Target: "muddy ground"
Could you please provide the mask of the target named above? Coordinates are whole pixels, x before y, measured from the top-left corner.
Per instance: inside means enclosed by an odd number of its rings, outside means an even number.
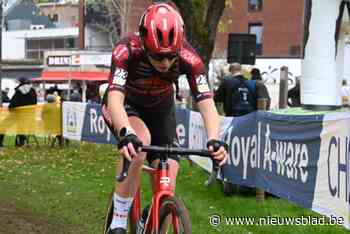
[[[73,228],[62,224],[56,223],[51,220],[50,221],[45,217],[41,217],[28,210],[21,209],[17,208],[15,204],[11,202],[0,201],[0,234],[44,234],[53,233],[57,234],[76,233],[82,233],[81,230],[77,230],[73,231]]]

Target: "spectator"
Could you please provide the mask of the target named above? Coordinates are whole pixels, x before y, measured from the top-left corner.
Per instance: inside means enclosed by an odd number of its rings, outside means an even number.
[[[56,100],[56,96],[53,94],[48,94],[46,98],[47,103],[54,103]]]
[[[296,83],[294,87],[288,91],[288,103],[287,103],[289,107],[299,107],[301,106],[300,93],[300,78],[296,78]]]
[[[5,89],[5,93],[9,96],[7,97],[11,97],[9,95],[10,89],[11,88],[7,87]]]
[[[350,89],[350,88],[347,83],[347,80],[345,79],[343,79],[342,84],[341,95],[342,101],[342,105],[346,106],[349,105]]]
[[[177,101],[182,102],[183,98],[180,93],[179,83],[178,79],[175,83],[175,97]]]
[[[56,93],[60,94],[60,89],[59,91],[58,87],[56,83],[53,87],[51,87],[47,90],[47,94],[54,94],[54,92],[58,92]]]
[[[0,134],[0,148],[2,148],[4,146],[3,143],[5,135],[4,134]]]
[[[224,111],[227,116],[241,116],[257,110],[257,99],[262,98],[268,98],[267,108],[269,109],[270,103],[270,99],[269,94],[266,87],[262,81],[256,80],[249,80],[245,79],[242,73],[241,65],[237,63],[230,64],[229,70],[231,75],[225,77],[225,78],[215,93],[215,97],[214,98],[216,102],[222,102],[224,107]]]
[[[81,94],[80,94],[78,89],[74,89],[71,95],[70,100],[70,101],[75,102],[80,102],[82,101],[82,97]]]
[[[13,96],[10,101],[10,103],[8,107],[11,109],[17,107],[29,105],[33,105],[37,104],[37,98],[35,90],[33,89],[31,85],[25,77],[20,77],[19,80],[19,85],[15,88],[15,92]],[[27,137],[24,135],[17,135],[15,141],[15,145],[18,146],[23,146],[27,141]]]
[[[56,110],[54,109],[58,107],[56,106],[60,106],[60,99],[58,95],[54,94],[48,94],[46,97],[47,105],[44,105],[42,112],[42,117],[44,125],[45,124],[47,124],[47,126],[44,126],[45,130],[49,133],[50,138],[48,139],[52,139],[51,146],[54,146],[56,142],[57,141],[60,146],[63,146],[64,140],[62,136],[63,135],[56,135],[51,138],[51,131],[50,133],[51,126],[50,124],[58,121],[60,120],[54,119],[50,119],[50,122],[45,121],[46,116],[50,116],[50,118],[54,117],[53,115],[52,117],[52,112]],[[68,139],[66,142],[67,142],[68,145]]]
[[[5,90],[3,91],[1,91],[2,98],[2,102],[4,103],[8,103],[10,100],[8,96],[9,88],[5,88]],[[3,147],[3,141],[5,136],[4,134],[0,134],[0,147]]]
[[[20,84],[15,88],[15,92],[13,96],[10,101],[9,108],[13,108],[21,106],[32,105],[37,103],[37,99],[35,90],[33,89],[31,85],[26,78],[22,77],[18,79]]]
[[[270,103],[270,99],[269,94],[266,87],[261,80],[248,80],[243,76],[242,71],[241,65],[238,63],[232,63],[229,68],[230,75],[226,76],[221,83],[218,89],[215,93],[214,100],[217,102],[222,102],[226,116],[241,116],[257,110],[257,98],[267,98],[268,102],[267,107],[269,110]],[[235,191],[239,191],[243,194],[252,194],[253,189],[243,186],[238,186],[224,183],[225,188],[224,193],[227,195],[231,195]]]
[[[5,88],[5,90],[1,92],[2,96],[2,101],[3,103],[7,103],[11,100],[10,99],[8,95],[9,91],[9,88]]]
[[[106,103],[103,101],[105,101],[106,95],[104,94],[108,93],[106,91],[108,87],[108,83],[103,83],[105,84],[101,84],[99,87],[99,93],[100,99],[102,103]]]
[[[251,75],[251,80],[257,80],[262,81],[262,79],[260,71],[258,68],[253,68],[250,73]]]

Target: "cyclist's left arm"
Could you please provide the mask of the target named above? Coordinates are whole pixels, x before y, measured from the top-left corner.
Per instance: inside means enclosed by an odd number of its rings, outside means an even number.
[[[219,135],[220,119],[220,117],[215,106],[214,102],[212,98],[208,98],[198,102],[197,104],[199,111],[201,114],[206,128],[208,139],[218,139]]]
[[[180,54],[180,60],[184,65],[183,70],[187,77],[192,94],[194,98],[198,105],[199,110],[203,118],[207,134],[209,140],[207,144],[208,149],[216,160],[220,161],[219,165],[223,165],[227,160],[227,155],[226,151],[227,145],[223,142],[219,140],[219,136],[220,118],[216,109],[213,98],[213,94],[210,89],[205,71],[205,67],[202,60],[191,46],[187,43],[181,51]],[[218,146],[216,145],[222,146],[214,152],[214,146]]]
[[[214,102],[212,98],[208,98],[201,101],[197,103],[198,108],[202,116],[206,128],[207,134],[209,140],[207,144],[208,149],[211,153],[214,159],[220,161],[219,166],[221,166],[226,163],[227,159],[228,159],[227,152],[227,147],[226,143],[219,140],[219,132],[220,122],[221,120],[216,108]],[[218,144],[220,146],[218,150],[214,152],[214,144]]]

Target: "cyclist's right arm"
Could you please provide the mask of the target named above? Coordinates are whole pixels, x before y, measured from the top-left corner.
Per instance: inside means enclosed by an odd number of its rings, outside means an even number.
[[[134,142],[138,140],[135,134],[135,131],[132,127],[129,121],[124,105],[125,91],[125,87],[128,75],[128,70],[127,62],[129,58],[129,52],[125,44],[120,44],[114,49],[112,56],[112,62],[111,71],[109,76],[108,99],[108,109],[110,113],[113,126],[115,132],[120,136],[120,130],[124,128],[128,129],[128,136],[123,136],[123,139],[120,137],[118,146],[122,154],[129,160],[133,157],[137,155],[136,151],[133,146]]]
[[[108,94],[108,107],[111,117],[114,128],[118,135],[119,135],[121,129],[126,127],[131,135],[123,137],[120,137],[118,145],[119,151],[124,157],[130,161],[132,157],[137,156],[137,153],[133,145],[133,141],[137,141],[138,140],[132,127],[128,119],[128,117],[123,104],[124,102],[124,93],[117,91],[110,91]]]
[[[126,127],[130,129],[132,129],[132,128],[129,122],[127,114],[124,107],[124,97],[125,97],[124,93],[123,93],[119,91],[109,91],[108,94],[108,109],[110,113],[114,129],[115,132],[119,135],[120,130],[124,127]]]

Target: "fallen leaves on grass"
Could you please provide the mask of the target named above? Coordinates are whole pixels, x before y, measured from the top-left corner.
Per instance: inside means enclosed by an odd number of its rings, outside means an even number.
[[[23,161],[19,160],[15,160],[15,162],[14,160],[15,164],[19,165],[23,165],[25,163]]]

